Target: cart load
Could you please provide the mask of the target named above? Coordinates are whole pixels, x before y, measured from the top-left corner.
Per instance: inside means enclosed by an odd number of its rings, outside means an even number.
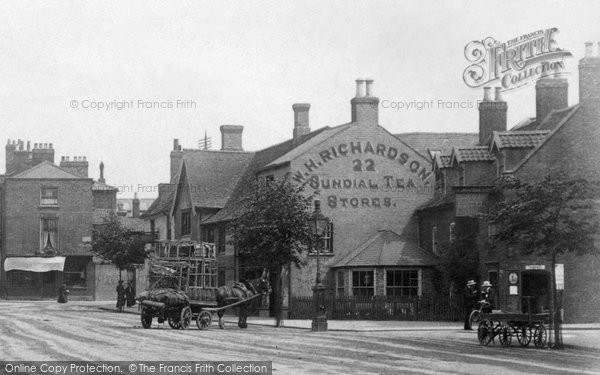
[[[140,301],[141,311],[141,323],[144,328],[150,328],[153,319],[155,316],[160,324],[167,320],[172,329],[188,329],[192,318],[192,311],[190,307],[190,302],[189,298],[184,292],[168,288],[156,289],[144,292],[136,298]]]
[[[162,289],[157,289],[146,291],[140,294],[137,298],[142,305],[146,301],[165,304],[165,306],[174,307],[182,307],[190,305],[190,299],[184,292],[180,291],[170,288],[160,288]]]

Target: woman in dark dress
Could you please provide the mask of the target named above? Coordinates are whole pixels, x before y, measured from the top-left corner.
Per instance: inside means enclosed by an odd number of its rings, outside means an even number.
[[[58,298],[57,302],[60,303],[67,303],[68,301],[68,296],[69,290],[68,292],[66,284],[62,284],[59,289],[58,294]]]
[[[117,301],[116,306],[118,311],[121,312],[123,311],[123,307],[125,304],[125,289],[123,286],[123,281],[119,279],[118,286],[116,287],[117,297]]]

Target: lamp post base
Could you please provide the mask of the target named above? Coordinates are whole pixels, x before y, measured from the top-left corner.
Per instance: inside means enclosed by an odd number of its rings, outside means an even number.
[[[313,288],[314,314],[312,321],[312,331],[317,332],[328,331],[328,326],[325,305],[324,294],[325,296],[325,288],[319,281]]]

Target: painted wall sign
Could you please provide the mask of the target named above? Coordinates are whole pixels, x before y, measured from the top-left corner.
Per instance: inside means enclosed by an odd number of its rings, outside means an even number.
[[[545,265],[526,265],[525,268],[525,270],[545,270]]]
[[[338,158],[353,158],[351,172],[372,172],[377,171],[377,160],[372,157],[385,158],[389,160],[396,161],[401,165],[404,166],[419,179],[426,184],[430,183],[428,180],[432,173],[427,163],[423,165],[417,160],[412,160],[409,154],[398,149],[381,143],[363,142],[356,141],[356,142],[341,143],[318,152],[318,158],[310,158],[304,164],[304,170],[293,174],[294,181],[303,182],[312,174],[325,164]]]

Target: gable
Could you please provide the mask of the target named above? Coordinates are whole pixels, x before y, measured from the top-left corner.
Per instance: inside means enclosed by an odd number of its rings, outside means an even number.
[[[88,179],[83,177],[70,173],[51,163],[47,161],[41,163],[14,176],[9,178],[28,179]]]

